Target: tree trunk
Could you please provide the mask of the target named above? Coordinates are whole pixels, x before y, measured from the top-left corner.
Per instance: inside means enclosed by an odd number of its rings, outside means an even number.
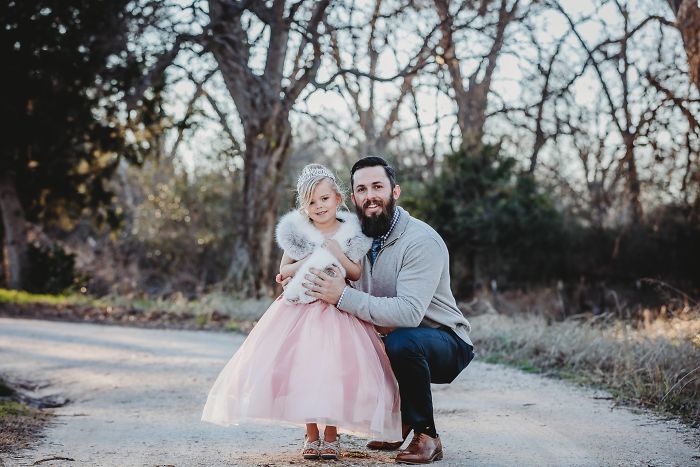
[[[6,287],[13,289],[21,289],[25,286],[28,273],[27,237],[25,216],[12,177],[8,174],[0,176],[0,209],[2,217],[4,232],[3,255]]]
[[[519,0],[515,1],[508,10],[508,1],[502,0],[498,12],[498,17],[490,50],[483,58],[476,71],[465,80],[462,73],[460,61],[456,53],[456,45],[453,37],[454,27],[454,18],[450,12],[450,0],[434,0],[438,15],[441,22],[439,26],[442,34],[440,45],[443,51],[442,57],[451,79],[451,86],[455,94],[455,99],[458,108],[457,119],[462,137],[462,147],[466,152],[478,151],[481,146],[487,112],[488,98],[497,61],[504,45],[506,29],[513,19],[518,8]],[[484,9],[487,2],[482,2],[479,11],[485,13]],[[469,84],[465,88],[465,81]]]
[[[689,68],[691,79],[700,90],[700,7],[697,0],[667,0],[677,18],[676,24],[681,33],[688,58]]]
[[[234,102],[244,130],[245,140],[243,193],[233,257],[227,276],[228,281],[244,296],[255,297],[271,294],[275,286],[271,273],[274,269],[273,260],[278,257],[273,242],[274,229],[279,198],[278,187],[282,177],[282,170],[289,156],[291,139],[290,110],[305,88],[314,82],[321,63],[322,53],[320,27],[331,0],[323,0],[309,3],[310,16],[303,19],[296,17],[305,2],[295,2],[289,5],[283,0],[268,2],[230,2],[223,0],[209,0],[210,30],[203,43],[215,58],[227,89]],[[263,74],[251,67],[251,57],[255,55],[255,45],[247,29],[251,23],[243,18],[247,15],[256,16],[267,28],[267,51]],[[298,47],[291,55],[289,75],[285,75],[285,62],[293,29],[297,34],[294,44]]]
[[[239,233],[234,244],[234,255],[228,273],[228,279],[238,292],[245,296],[269,296],[274,292],[275,284],[273,274],[278,256],[274,247],[274,231],[279,200],[278,189],[283,173],[282,169],[285,164],[289,154],[291,139],[291,125],[288,118],[288,112],[281,112],[263,121],[245,124],[245,156],[243,198],[239,220]]]
[[[634,151],[634,135],[627,134],[623,136],[625,143],[625,155],[623,162],[626,167],[626,178],[628,202],[626,207],[629,218],[632,224],[637,225],[641,223],[643,215],[643,210],[641,204],[640,197],[641,191],[639,177],[636,165],[636,161]]]

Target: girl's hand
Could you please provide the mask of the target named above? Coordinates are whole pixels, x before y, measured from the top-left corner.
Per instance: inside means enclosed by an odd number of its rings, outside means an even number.
[[[289,281],[293,278],[289,277],[283,277],[282,274],[277,274],[275,279],[277,283],[281,285],[283,288],[284,289]]]
[[[387,335],[396,329],[395,327],[384,327],[376,325],[375,324],[375,329],[380,335],[385,336]]]
[[[295,261],[284,253],[280,266],[279,276],[281,276],[281,279],[276,278],[276,281],[284,286],[285,286],[288,279],[294,276],[302,265],[307,261],[310,256],[311,255],[307,255],[303,260]]]
[[[322,246],[329,250],[334,256],[339,259],[343,256],[345,256],[345,254],[342,250],[339,244],[336,240],[332,239],[327,239]]]

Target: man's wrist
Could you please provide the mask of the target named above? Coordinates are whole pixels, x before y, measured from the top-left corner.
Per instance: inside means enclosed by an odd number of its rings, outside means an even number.
[[[341,304],[347,290],[348,286],[346,285],[343,289],[343,290],[340,296],[336,305],[336,308],[340,308]]]

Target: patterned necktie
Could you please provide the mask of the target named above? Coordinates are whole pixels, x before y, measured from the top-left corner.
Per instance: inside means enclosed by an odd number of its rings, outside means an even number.
[[[381,247],[381,242],[382,244],[381,238],[377,237],[378,238],[374,238],[372,245],[369,252],[370,254],[370,261],[372,265],[373,265],[375,261]]]

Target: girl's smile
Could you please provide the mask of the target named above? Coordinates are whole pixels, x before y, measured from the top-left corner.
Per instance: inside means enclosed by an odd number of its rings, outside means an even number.
[[[329,180],[325,179],[314,188],[309,204],[306,208],[306,212],[309,217],[317,226],[322,225],[330,225],[334,223],[338,207],[341,200],[340,196],[334,189]]]

